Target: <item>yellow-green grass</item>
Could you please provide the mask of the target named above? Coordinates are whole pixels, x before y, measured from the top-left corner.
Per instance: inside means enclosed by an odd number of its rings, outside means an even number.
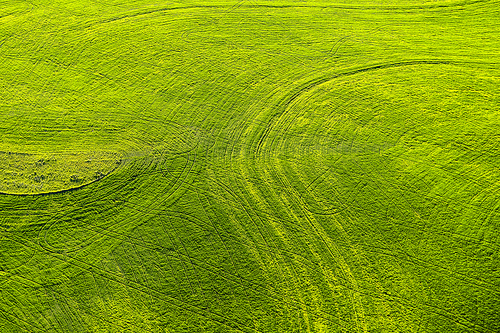
[[[499,1],[224,1],[0,1],[0,8],[0,332],[500,332],[500,28]]]

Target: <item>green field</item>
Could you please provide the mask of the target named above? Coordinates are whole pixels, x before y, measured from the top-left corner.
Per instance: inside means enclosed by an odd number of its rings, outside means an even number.
[[[31,0],[0,0],[0,333],[37,332],[267,332],[424,333],[500,332],[500,1],[393,0],[275,1]]]

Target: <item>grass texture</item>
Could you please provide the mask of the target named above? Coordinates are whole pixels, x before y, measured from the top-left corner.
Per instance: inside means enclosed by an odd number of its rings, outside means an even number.
[[[455,1],[266,1],[36,0],[28,1],[0,0],[0,333],[14,332],[358,332],[483,333],[500,331],[500,1]]]

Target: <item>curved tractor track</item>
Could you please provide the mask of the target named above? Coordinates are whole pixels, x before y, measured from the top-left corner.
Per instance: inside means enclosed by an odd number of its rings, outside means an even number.
[[[29,4],[1,1],[0,18],[0,162],[0,332],[473,332],[484,333],[500,331],[499,233],[500,229],[500,88],[499,1],[342,1],[199,1],[162,3],[151,1],[33,1]]]

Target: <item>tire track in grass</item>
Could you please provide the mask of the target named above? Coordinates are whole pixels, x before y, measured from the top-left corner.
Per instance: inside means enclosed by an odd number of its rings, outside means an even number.
[[[267,138],[272,136],[270,142],[268,151],[279,149],[274,142],[277,136],[270,133],[282,133],[290,128],[294,120],[288,119],[287,111],[290,109],[296,99],[301,95],[301,91],[308,91],[320,84],[327,82],[327,80],[319,78],[321,79],[314,79],[297,92],[292,94],[286,101],[279,104],[279,107],[284,109],[284,112],[277,118],[272,118],[271,124],[264,131],[256,145],[256,156],[263,149],[264,143],[268,141]],[[341,74],[337,74],[333,77],[335,78],[341,75],[350,75],[363,72],[370,70],[408,65],[429,64],[448,64],[451,62],[445,61],[411,61],[413,62],[401,63],[402,62],[374,66],[367,68],[357,69],[353,71]],[[268,157],[267,159],[264,156],[264,160],[267,160],[267,164],[274,165],[272,159]],[[289,126],[284,128],[279,124],[286,124]],[[287,186],[283,184],[282,188],[287,190]],[[277,173],[273,178],[279,177]],[[412,206],[408,201],[407,203],[412,207]],[[416,212],[415,208],[411,209]],[[272,128],[276,126],[276,129]]]
[[[20,298],[12,294],[9,290],[5,289],[2,293],[5,293],[11,296],[11,300],[12,299],[17,303],[11,303],[9,307],[11,311],[10,315],[25,323],[30,323],[28,320],[29,315],[26,315],[22,309],[27,307],[21,305],[20,302]],[[24,319],[23,319],[18,315],[13,314],[16,313],[15,309],[19,309],[23,315]],[[47,331],[45,328],[42,328],[37,325],[30,324],[30,326],[37,328],[37,329]],[[49,323],[53,329],[57,330],[57,329],[54,325]],[[3,310],[1,309],[0,309],[1,312]]]
[[[287,242],[285,238],[281,239],[285,242],[286,245],[287,243]],[[261,183],[260,186],[261,187],[266,183]],[[247,192],[247,195],[250,195],[251,192]],[[283,218],[281,218],[276,221],[279,221],[281,219]],[[290,269],[294,270],[293,267]],[[258,171],[254,171],[257,172],[258,175]],[[251,194],[254,195],[256,194]],[[272,207],[272,204],[271,205]],[[307,316],[306,317],[307,319]]]
[[[496,285],[490,282],[484,281],[484,280],[468,276],[465,276],[468,278],[473,281],[475,280],[478,282],[482,283],[489,284],[493,287],[496,287]],[[479,284],[475,282],[470,282],[469,280],[469,283],[474,284],[482,288],[492,292],[495,293],[500,293],[500,291],[486,287],[483,285]],[[404,223],[398,223],[397,225],[402,227],[411,228],[413,228],[409,225]],[[379,216],[373,214],[373,212],[369,212],[368,216],[380,218],[384,217],[380,214]],[[464,275],[465,274],[446,269],[451,273],[452,273],[460,275]],[[415,227],[415,230],[419,231],[420,229]],[[404,258],[398,257],[399,259],[403,259],[404,261]],[[405,251],[404,254],[409,256]],[[429,263],[430,262],[422,261],[425,263]],[[363,208],[361,207],[355,207],[361,209]],[[434,265],[433,266],[439,267],[441,266]],[[395,221],[392,219],[393,224]],[[438,235],[444,235],[442,233]],[[459,280],[461,280],[458,278],[454,278]],[[452,277],[451,275],[448,276]],[[424,219],[419,219],[422,220]]]
[[[203,10],[215,10],[226,9],[225,13],[229,13],[235,9],[296,9],[307,8],[330,9],[355,10],[377,10],[381,11],[418,10],[420,11],[428,9],[454,9],[457,7],[471,6],[485,3],[496,2],[496,0],[459,0],[446,3],[430,3],[410,5],[411,4],[398,6],[394,5],[360,5],[328,4],[327,3],[314,5],[308,4],[276,4],[276,5],[260,3],[252,4],[243,4],[244,1],[241,1],[235,5],[230,3],[226,4],[198,5],[176,6],[172,6],[153,9],[147,9],[131,13],[124,13],[123,15],[109,18],[95,22],[90,23],[80,28],[88,28],[95,25],[114,23],[117,21],[155,14],[159,14],[171,11],[181,11],[194,9]]]
[[[266,244],[253,241],[251,246],[248,242],[241,242],[236,235],[228,233],[226,234],[221,234],[221,237],[223,237],[239,244],[246,247],[255,249],[258,247],[271,251],[272,250]],[[204,222],[200,221],[197,223],[192,221],[197,218],[186,213],[169,210],[168,209],[167,213],[171,215],[176,213],[179,217],[182,216],[185,220],[195,224],[198,226],[204,225]],[[309,259],[298,253],[287,250],[280,248],[280,253],[277,252],[273,253],[277,256],[283,256],[282,252],[287,252],[295,257],[299,257],[307,261],[311,264],[319,264],[316,262],[314,262]],[[270,219],[275,219],[277,223],[279,220],[274,217],[269,215],[265,218]]]
[[[295,271],[294,273],[294,268],[287,265],[282,265],[280,262],[280,258],[285,258],[281,253],[281,251],[273,239],[272,234],[269,234],[268,237],[272,242],[267,241],[267,238],[263,237],[262,231],[260,229],[257,225],[256,221],[260,221],[260,225],[265,226],[266,224],[259,214],[253,210],[251,205],[247,198],[254,197],[248,190],[240,195],[230,189],[225,184],[219,183],[229,195],[233,196],[240,205],[241,208],[256,227],[258,230],[270,253],[277,253],[280,255],[275,256],[273,260],[278,267],[281,272],[281,275],[284,275],[284,272],[288,272],[288,275],[295,275],[295,279],[293,281],[294,287],[292,288],[289,284],[288,286],[289,290],[298,290],[296,286],[297,282],[297,275]],[[276,229],[278,237],[282,232]],[[245,187],[240,187],[243,192]],[[252,215],[256,215],[256,220],[252,216]],[[284,240],[281,236],[279,240]],[[269,244],[272,243],[272,246]]]
[[[280,103],[286,111],[288,110],[293,101],[297,98],[306,90],[311,89],[316,85],[321,83],[326,82],[324,78],[314,80],[306,85],[305,88],[300,89],[296,92],[292,94],[290,98],[285,100],[285,102]],[[318,235],[322,241],[326,246],[331,256],[340,266],[345,273],[347,273],[345,262],[343,265],[337,261],[338,256],[334,256],[330,247],[325,241],[325,239],[318,233],[317,226],[315,227],[313,222],[304,214],[303,216],[308,220],[309,224],[313,227],[314,233]],[[272,127],[272,125],[268,126],[266,130],[259,140],[257,144],[257,155],[266,139],[268,135],[269,137]],[[271,167],[272,174],[271,179],[276,179],[280,181],[282,185],[280,186],[283,190],[287,191],[288,187],[278,175],[274,168]],[[273,165],[273,163],[270,157],[268,157],[266,164]],[[352,305],[355,307],[354,311],[357,315],[358,311],[356,311],[355,306],[356,302],[352,301]],[[274,140],[277,136],[275,134],[272,139],[271,147],[273,146]],[[278,126],[281,120],[282,116],[280,116],[277,122]],[[283,133],[283,130],[276,130],[276,133]],[[347,275],[343,276],[348,280]],[[362,329],[366,331],[366,326]],[[283,121],[284,124],[287,121]],[[358,331],[360,328],[358,325]],[[351,297],[353,296],[351,293]]]
[[[35,285],[37,289],[38,288],[44,289],[46,294],[46,289],[45,285],[35,281],[29,279],[23,276],[15,275],[15,277],[21,280],[27,281],[30,283],[25,282],[21,282],[11,277],[9,279],[14,282],[25,286],[33,289]],[[116,322],[118,321],[112,321],[105,317],[98,317],[91,312],[82,310],[85,314],[100,320],[102,320],[116,327],[120,327],[122,329],[126,329],[126,327],[121,325]],[[68,296],[62,293],[52,289],[52,292],[68,299]],[[74,306],[79,307],[78,303],[75,301]],[[133,323],[132,323],[131,324],[137,328],[141,328]],[[46,328],[41,331],[49,332]],[[53,328],[54,326],[50,322],[49,323]],[[85,322],[82,318],[81,323]]]
[[[433,200],[435,202],[443,202],[448,204],[448,205],[452,204],[455,206],[457,202],[456,200],[449,199],[441,195],[434,195],[422,194],[417,192],[412,189],[406,188],[405,191],[413,194],[422,196],[425,198]],[[439,235],[449,234],[470,240],[474,240],[476,243],[480,243],[482,244],[487,243],[490,248],[497,250],[499,249],[498,244],[489,241],[458,233],[444,231],[444,234],[442,233]],[[479,214],[485,213],[495,215],[495,210],[484,210],[479,206],[471,204],[458,203],[464,205],[462,206],[477,212]],[[389,169],[386,164],[382,162],[382,164],[388,171]],[[392,187],[394,187],[390,183],[386,185]],[[438,231],[443,232],[438,229],[435,230]]]
[[[421,303],[425,307],[421,307],[414,305],[414,302],[406,302],[402,297],[388,294],[384,294],[385,297],[389,297],[395,300],[394,302],[409,308],[421,310],[425,312],[435,314],[439,316],[447,319],[463,327],[470,329],[474,332],[479,332],[477,333],[486,332],[492,332],[487,328],[482,326],[474,323],[466,319],[463,320],[467,322],[467,324],[456,320],[454,315],[448,311],[442,308],[437,307],[429,304]],[[363,291],[364,288],[361,288],[360,293],[374,298],[383,298],[378,294],[374,294],[371,290]],[[442,312],[434,310],[424,310],[429,308],[434,309],[441,310]],[[485,330],[483,331],[476,330],[476,326]],[[396,301],[397,298],[400,301]]]
[[[375,177],[375,176],[372,170],[370,178],[374,180],[373,181],[377,186],[379,190],[379,192],[386,196],[388,200],[389,199],[390,199],[385,193],[380,186],[376,181],[378,179],[383,179],[380,177]],[[387,183],[386,186],[393,187],[393,185],[389,182],[385,182]],[[399,190],[399,188],[394,188],[397,190]],[[423,220],[421,217],[420,220]],[[425,232],[427,232],[427,227],[426,230]],[[413,193],[417,194],[416,192]],[[394,199],[391,200],[394,201]],[[402,248],[401,249],[402,251]]]
[[[184,167],[184,169],[185,169],[185,168]]]
[[[165,225],[161,219],[161,221],[163,229],[168,236],[171,243],[175,251],[174,251],[177,255],[177,260],[179,260],[180,261],[183,268],[184,277],[188,282],[191,289],[191,293],[194,295],[195,294],[195,290],[191,282],[191,279],[189,278],[188,271],[186,267],[185,262],[179,257],[184,254],[182,254],[177,248],[177,247],[171,237],[169,232],[166,230]],[[169,249],[164,249],[167,250]]]
[[[179,175],[174,181],[174,184],[169,184],[169,193],[156,203],[152,203],[147,206],[139,210],[145,213],[145,210],[155,205],[157,206],[162,204],[172,196],[182,185],[181,177],[184,177],[184,179],[189,175],[195,163],[195,159],[189,159],[188,157],[182,171]],[[44,238],[45,240],[50,229],[54,226],[59,223],[59,219],[55,218],[53,221],[45,225],[40,232],[44,232]],[[149,164],[144,170],[151,169],[152,160],[148,158]],[[129,207],[137,211],[138,207],[137,204],[134,204]],[[49,249],[47,241],[44,245],[40,244],[47,249]],[[74,250],[79,248],[82,246],[78,244],[74,246]],[[98,202],[99,198],[95,198],[90,202]],[[143,172],[139,172],[140,175],[144,175],[146,171],[141,171]],[[91,203],[86,203],[85,206],[89,207]],[[113,197],[116,197],[120,194],[114,194]],[[159,174],[163,173],[163,170],[159,170],[160,172]],[[76,211],[81,210],[80,206]],[[127,184],[126,188],[130,186],[130,184]],[[66,251],[71,251],[71,249],[66,249]],[[109,202],[109,198],[105,201]],[[126,202],[124,206],[128,206]],[[66,208],[65,213],[68,212]],[[137,178],[134,175],[133,178]],[[119,220],[117,223],[121,223]]]
[[[197,198],[203,210],[204,214],[209,221],[211,226],[216,232],[217,236],[219,240],[222,244],[226,253],[230,259],[231,265],[234,271],[233,275],[238,277],[240,280],[240,284],[244,286],[244,282],[240,275],[236,266],[235,261],[226,243],[222,237],[221,233],[210,216],[203,203],[200,192],[196,191]],[[244,289],[246,302],[249,309],[251,308],[250,299],[246,289]],[[254,322],[256,322],[254,315],[251,313]],[[232,290],[233,298],[237,297]],[[208,199],[205,200],[208,201]]]
[[[40,329],[39,327],[20,318],[7,312],[2,309],[0,309],[0,311],[6,321],[16,326],[25,330],[25,332],[30,332],[28,331],[27,331],[26,327],[22,327],[22,326],[18,324],[19,321],[32,328],[35,328],[43,332],[49,332],[48,330],[44,329]],[[8,318],[7,315],[14,317],[18,321],[14,321]]]
[[[300,277],[294,265],[290,265],[287,261],[288,257],[282,254],[282,249],[275,244],[278,243],[273,241],[273,247],[267,250],[278,254],[277,260],[282,259],[284,264],[279,266],[282,272],[286,272],[293,280],[293,285],[288,285],[289,291],[295,294],[301,304],[306,304],[302,296],[302,292],[298,286],[301,282]],[[284,233],[284,230],[279,230],[277,226],[282,223],[279,219],[263,219],[260,214],[252,209],[252,206],[249,201],[247,204],[250,210],[255,214],[262,225],[265,225],[265,220],[268,220],[267,224],[276,230],[276,235],[273,237],[279,237],[279,242],[283,242],[285,246],[290,247],[287,241],[288,235]],[[258,199],[255,195],[244,186],[241,186],[243,192],[242,198],[254,198]],[[300,309],[309,328],[309,324],[308,313],[302,308]],[[287,299],[293,299],[294,297],[287,293]],[[274,220],[274,227],[272,222]]]
[[[231,112],[214,112],[213,116],[207,116],[203,119],[203,112],[192,112],[197,115],[190,118],[192,124],[200,122],[207,127],[211,125],[206,125],[205,120],[213,121],[214,124],[212,125],[213,133],[217,133],[217,149],[221,149],[219,151],[213,150],[211,156],[206,158],[218,163],[218,162],[230,164],[225,170],[221,168],[218,173],[223,174],[227,170],[228,174],[218,178],[222,184],[226,185],[231,191],[233,186],[246,186],[246,188],[234,190],[233,193],[225,192],[221,197],[233,198],[232,202],[237,203],[242,197],[246,201],[242,203],[242,207],[238,207],[242,215],[236,215],[239,216],[243,216],[239,222],[248,226],[249,222],[253,222],[257,228],[261,228],[268,241],[273,241],[274,243],[267,244],[266,239],[257,242],[245,244],[250,247],[256,247],[260,246],[260,248],[268,251],[287,270],[287,274],[295,279],[306,276],[300,271],[294,275],[295,269],[295,262],[283,258],[290,255],[283,248],[288,246],[277,239],[273,232],[266,233],[267,230],[272,223],[279,224],[282,217],[287,215],[283,214],[277,207],[269,207],[265,205],[266,200],[264,192],[261,193],[253,192],[254,197],[248,197],[248,193],[255,189],[250,186],[262,187],[268,192],[278,196],[281,191],[294,200],[294,206],[289,209],[293,211],[288,215],[292,216],[292,213],[301,212],[300,208],[301,203],[306,201],[300,198],[300,193],[294,187],[294,185],[288,177],[287,179],[288,174],[283,175],[282,173],[289,171],[284,165],[280,164],[276,167],[274,171],[276,174],[269,173],[259,178],[259,172],[266,172],[266,168],[256,168],[250,172],[255,172],[256,176],[252,181],[239,176],[238,173],[243,167],[245,162],[260,162],[263,160],[249,159],[246,155],[247,161],[242,160],[238,161],[238,153],[249,147],[255,147],[254,142],[256,141],[249,140],[251,145],[240,145],[235,142],[247,139],[243,130],[236,130],[227,135],[227,141],[224,141],[224,136],[226,129],[235,129],[238,125],[238,121],[229,119],[224,119],[220,126],[223,130],[218,131],[215,122],[218,116],[222,117],[232,115]],[[136,191],[136,197],[127,195],[125,199],[129,200],[126,207],[131,210],[135,208],[135,214],[129,219],[126,222],[134,224],[134,223],[140,223],[139,218],[141,213],[147,219],[156,213],[160,212],[164,202],[160,204],[159,202],[163,196],[160,190],[155,190],[149,191],[145,196],[140,187],[142,182],[149,177],[156,179],[165,178],[160,187],[163,188],[167,188],[172,182],[176,184],[179,182],[171,180],[179,173],[175,172],[172,172],[167,168],[164,173],[160,173],[161,166],[155,167],[153,162],[149,165],[145,163],[141,177],[143,177],[134,181],[133,187],[128,187],[127,190],[131,189]],[[274,134],[288,129],[294,126],[294,121],[293,114],[290,113],[277,122],[277,124],[274,128],[269,130],[268,136],[262,143],[260,154],[261,152],[264,162],[275,163],[279,161],[273,151],[284,148],[284,142],[279,140],[281,139]],[[124,226],[123,228],[119,225],[113,224],[114,222],[118,222],[118,219],[114,220],[111,217],[113,212],[110,210],[105,212],[103,219],[110,220],[103,223],[96,223],[95,228],[98,232],[104,230],[105,236],[102,238],[113,237],[115,231],[116,231],[126,234],[128,230]],[[202,261],[196,261],[196,254],[193,258],[189,257],[194,253],[183,253],[181,249],[176,249],[177,254],[181,261],[185,263],[189,270],[189,262],[191,263],[192,267],[189,272],[185,272],[192,277],[196,275],[194,265],[205,265],[210,264]],[[140,236],[135,238],[129,236],[125,242],[128,244],[134,243],[133,247],[139,249],[139,243],[143,246],[147,246]],[[220,103],[224,109],[233,106],[238,106],[229,100],[241,98],[235,94],[228,94],[227,100]],[[209,217],[209,221],[194,221],[199,224],[203,223],[204,229],[208,230],[212,230],[216,227],[214,219],[212,221],[205,209],[205,214]],[[74,198],[80,202],[76,203],[80,206],[84,206],[90,201],[93,196],[89,189],[85,200],[81,200],[77,194]],[[145,281],[144,292],[150,297],[154,297],[155,294],[150,289],[155,287],[150,284],[152,283]],[[217,202],[219,199],[213,199],[216,196],[211,197],[210,190],[205,189],[207,194],[205,194],[207,198],[211,198],[212,200],[208,199],[205,203],[201,202],[201,206],[208,205],[212,202]],[[302,212],[312,217],[310,223],[315,223],[321,225],[322,220],[311,213]],[[182,188],[197,189],[195,183],[187,184],[183,180]],[[236,270],[233,277],[231,277],[235,282],[244,283]],[[284,204],[284,202],[277,199],[273,200],[267,200],[270,204]],[[175,229],[175,223],[179,223],[172,219],[170,228],[174,230],[179,233],[181,229]],[[346,252],[341,249],[343,245],[346,249],[349,244],[336,244],[339,252]],[[229,239],[226,235],[217,232],[218,236],[221,241]],[[172,204],[167,207],[172,210],[182,210],[181,206],[178,207]],[[263,206],[262,210],[266,210],[265,214],[253,208],[258,205]],[[201,99],[196,96],[194,97],[188,102],[194,104]],[[318,182],[324,181],[329,182],[329,174],[326,172],[325,178],[321,178]],[[351,201],[356,193],[352,192],[347,194],[348,201]],[[256,131],[262,129],[252,122],[252,131]],[[255,111],[249,111],[242,116],[251,117]],[[367,191],[367,188],[362,188],[363,184],[359,183],[358,191]],[[58,230],[56,228],[51,231],[51,235],[57,235]],[[199,200],[201,188],[200,190],[188,194],[197,194]],[[92,216],[92,219],[98,219],[97,214],[93,215],[90,212],[88,216]],[[121,64],[113,69],[114,71],[118,71],[122,68]],[[143,224],[138,224],[133,230],[136,232]],[[267,220],[270,215],[276,217],[271,222]],[[361,212],[358,206],[353,211],[358,214]],[[296,291],[297,287],[288,286],[289,289]],[[123,184],[126,184],[127,177],[123,176]],[[220,202],[221,206],[226,204],[229,200]],[[180,97],[175,101],[177,101],[186,103]],[[84,227],[94,228],[93,224],[91,225],[87,225]],[[214,167],[206,164],[202,164],[208,168]],[[99,187],[92,187],[92,189],[97,189],[102,187],[101,183]],[[355,145],[356,141],[350,141],[351,145]],[[201,158],[197,158],[196,163],[200,163]],[[237,209],[234,207],[230,207],[231,212],[232,211]],[[168,203],[175,202],[173,197]],[[64,211],[64,207],[60,207],[60,212]],[[184,215],[188,218],[192,219],[193,216]],[[119,193],[126,193],[123,188]],[[291,314],[295,312],[295,307],[294,310],[289,310]],[[53,253],[54,256],[61,256],[57,253]],[[111,283],[116,283],[111,280],[105,280]],[[313,193],[315,189],[314,185],[311,189]],[[283,238],[286,240],[291,237],[287,236]],[[215,95],[206,98],[213,99]],[[107,193],[112,195],[112,191],[107,191]],[[175,193],[175,196],[180,196],[180,193]],[[99,268],[103,272],[104,270],[100,265]],[[72,209],[81,209],[76,206]],[[110,53],[108,57],[115,56]],[[181,88],[184,90],[188,92],[187,88]],[[226,270],[231,274],[231,269]],[[198,175],[192,177],[198,179]],[[282,179],[276,179],[276,177],[282,177]],[[259,180],[263,180],[261,184],[259,184]],[[368,208],[365,212],[371,212]],[[119,238],[117,238],[115,242],[119,242]],[[202,270],[197,267],[196,270],[200,271]],[[304,311],[311,311],[306,309],[301,309]],[[209,186],[208,181],[204,184]],[[142,194],[145,202],[141,199]],[[213,208],[207,207],[208,211]],[[399,188],[399,190],[406,190],[403,188]],[[257,140],[257,135],[253,137]],[[242,157],[245,153],[240,153]],[[159,198],[154,198],[157,194]],[[120,190],[119,186],[114,188],[116,188]],[[82,193],[80,192],[76,192],[74,194]],[[136,283],[137,282],[131,281],[131,283]],[[60,200],[61,204],[64,200]],[[245,103],[248,104],[248,103],[245,99]],[[297,168],[300,168],[297,163]],[[301,220],[301,217],[296,220]],[[106,229],[101,229],[102,226]],[[227,252],[228,250],[224,243]],[[214,90],[216,95],[218,93]],[[182,109],[180,107],[177,111]],[[175,113],[173,110],[171,114]],[[345,195],[343,193],[338,195]],[[274,245],[274,247],[270,246],[268,245]],[[271,272],[273,270],[267,269]],[[149,43],[150,39],[146,42]],[[229,83],[230,79],[226,82]],[[233,92],[237,91],[236,88]],[[237,163],[243,163],[240,165]],[[185,244],[189,247],[189,244]],[[153,251],[151,248],[149,251]],[[231,316],[228,316],[231,320]],[[302,325],[300,328],[304,328]],[[237,169],[239,166],[240,170]]]
[[[170,197],[182,184],[183,179],[179,184],[179,182],[184,174],[184,180],[190,172],[194,164],[194,159],[191,159],[192,164],[189,159],[186,159],[186,162],[183,167],[182,172],[180,172],[178,177],[174,179],[174,184],[169,186],[171,191],[167,196],[162,198],[162,200],[158,203],[152,204],[146,207],[142,207],[142,209],[138,209],[136,204],[128,207],[141,212],[143,213],[150,214],[151,206],[155,205],[158,207]],[[159,174],[164,174],[164,170],[159,170]],[[190,169],[186,172],[188,165],[190,165]],[[168,236],[170,234],[164,229]],[[193,292],[194,293],[193,285],[191,285]],[[184,269],[186,273],[186,268],[184,265]],[[202,289],[199,290],[203,293]],[[185,246],[183,244],[184,248],[185,250]],[[199,278],[198,283],[199,285]],[[187,279],[187,273],[186,276]],[[109,237],[109,232],[108,235]]]
[[[165,255],[166,258],[169,266],[171,275],[174,279],[176,283],[174,284],[179,285],[181,285],[180,281],[177,278],[176,274],[174,274],[174,269],[172,265],[170,257],[173,255]],[[153,247],[161,250],[162,255],[164,251],[164,253],[168,253],[170,248],[166,247],[160,245],[161,243],[156,233],[154,233],[154,235],[156,239],[156,246]],[[170,241],[170,244],[172,244],[172,248],[177,255],[177,260],[180,261],[179,254],[177,250],[175,248],[173,241],[172,241],[170,236],[165,229],[165,227],[163,223],[162,222],[162,226]],[[163,270],[155,261],[154,266],[163,274]],[[147,242],[143,242],[143,246],[147,247]],[[154,251],[159,255],[160,251],[159,250]],[[182,300],[185,301],[184,297]],[[182,292],[180,296],[182,297]],[[185,270],[184,273],[185,274]]]
[[[259,227],[246,206],[243,197],[241,197],[234,192],[225,185],[221,183],[218,183],[219,186],[231,196],[233,196],[239,203],[240,201],[240,206],[244,213],[252,223],[253,226],[257,229],[259,234],[268,250],[267,254],[268,253],[274,254],[279,252],[276,245],[270,236],[266,238],[262,232],[261,227]],[[284,275],[285,270],[283,266],[280,262],[279,257],[275,255],[272,259],[273,262],[278,268],[281,272],[281,275]],[[238,224],[244,228],[245,228],[245,234],[252,234],[243,226],[242,222]],[[272,245],[271,245],[267,238],[271,239]],[[258,258],[261,258],[261,254],[258,252]]]
[[[189,263],[197,281],[198,287],[202,296],[202,297],[205,301],[206,305],[208,303],[207,300],[206,296],[203,290],[199,275],[195,267],[195,265],[192,258],[189,253],[186,246],[182,240],[182,236],[181,238],[177,233],[177,238],[183,249],[185,254],[184,255]],[[175,233],[175,228],[172,228],[173,232]],[[178,251],[179,254],[182,254],[182,251]]]
[[[450,275],[450,277],[457,279],[469,284],[474,284],[479,287],[482,288],[490,289],[484,286],[485,285],[478,284],[475,282],[470,280],[465,280],[455,276],[448,274],[452,272],[455,273],[460,274],[462,273],[456,272],[450,271],[450,270],[446,268],[446,269],[449,273],[446,275]],[[417,258],[414,257],[409,255],[407,252],[402,250],[402,253],[407,257],[417,259]],[[399,256],[394,255],[395,258],[407,260]],[[415,261],[412,259],[410,259],[408,260],[415,264]],[[489,290],[495,292],[494,288]],[[424,266],[424,267],[429,268],[428,266]],[[467,276],[467,278],[470,278],[470,276]],[[444,267],[438,266],[439,267],[443,268]],[[430,264],[430,263],[428,261],[427,263]],[[486,281],[481,281],[481,280],[479,281],[484,282]],[[424,260],[423,262],[426,263]],[[422,265],[422,263],[419,264]],[[431,264],[431,265],[435,265],[433,264]]]
[[[224,316],[215,314],[208,310],[202,308],[171,297],[161,292],[155,290],[151,290],[152,297],[166,302],[175,307],[185,310],[232,329],[243,332],[254,331],[261,332],[242,324],[238,323],[231,325],[232,320]],[[95,265],[89,264],[83,261],[73,257],[67,256],[69,258],[73,261],[73,265],[78,267],[86,271],[94,273],[104,278],[138,291],[144,293],[148,294],[147,287],[141,284],[129,281],[128,285],[126,282],[120,281],[120,277],[107,271],[103,271]],[[59,254],[51,254],[52,257],[57,259],[62,260]],[[176,304],[177,301],[180,304]],[[214,315],[214,318],[210,317]],[[228,322],[227,324],[224,320]]]
[[[230,136],[227,140],[227,142],[224,146],[224,151],[221,155],[224,157],[223,165],[230,165],[233,163],[231,161],[236,142],[241,136],[244,130],[245,129],[240,127],[240,129],[236,131],[231,131]],[[248,212],[245,207],[247,205],[242,205],[242,197],[236,195],[233,191],[228,188],[228,186],[221,182],[217,182],[217,186],[223,188],[226,193],[235,198],[234,202],[239,204],[254,226],[256,227],[264,241],[267,243],[268,242],[266,238],[255,221]],[[221,126],[219,132],[214,136],[221,139],[223,130],[227,128],[233,128],[235,127],[230,125],[231,120],[228,119],[225,126]],[[234,177],[234,173],[228,167],[228,174],[232,178]],[[243,90],[247,92],[250,88],[247,84]],[[237,127],[239,121],[235,120],[234,123]],[[232,179],[227,182],[232,184]],[[233,141],[233,145],[228,144]],[[213,158],[214,161],[217,158]],[[247,96],[246,94],[243,96]],[[226,103],[224,100],[224,104]]]
[[[56,329],[49,319],[46,318],[43,314],[36,306],[32,306],[32,308],[36,309],[36,310],[42,319],[44,319],[48,326],[54,329]],[[7,288],[5,288],[4,291],[12,295],[13,299],[20,299],[20,298],[15,296],[10,293],[9,292]],[[36,322],[40,324],[41,324],[40,320],[34,320],[31,322]],[[7,278],[9,282],[10,280],[9,276],[8,275]],[[14,291],[17,291],[15,288]],[[31,302],[29,303],[33,305]],[[45,325],[41,325],[44,326],[45,328]],[[10,284],[9,287],[11,287]]]
[[[269,145],[272,150],[274,147],[274,142],[277,136],[277,133],[281,133],[280,128],[281,124],[287,124],[289,128],[298,116],[298,113],[291,121],[287,121],[289,114],[290,108],[297,99],[304,94],[328,82],[338,78],[354,75],[375,70],[420,65],[453,65],[458,63],[457,61],[445,60],[417,60],[409,60],[384,63],[365,67],[349,69],[339,73],[326,74],[318,73],[320,75],[295,88],[285,97],[280,100],[274,108],[278,110],[271,119],[267,128],[259,136],[258,142],[256,145],[256,151],[255,155],[259,155],[263,147],[264,142],[268,141],[267,138],[271,132],[275,133]]]
[[[136,238],[136,242],[131,241],[132,237],[125,234],[120,234],[117,232],[112,232],[116,235],[120,235],[121,242],[131,243],[132,245],[144,247],[145,245],[141,244]],[[186,255],[179,252],[177,253],[186,256],[186,261],[191,261],[192,264],[201,268],[207,270],[207,268],[198,264],[194,264],[191,258],[187,255]],[[241,279],[241,276],[232,274],[230,273],[226,273],[237,279]],[[272,298],[277,301],[284,302],[278,295]],[[148,249],[154,251],[157,250],[153,247],[148,247]],[[293,302],[298,302],[298,304],[306,305],[307,304],[302,302],[296,301]],[[240,280],[239,284],[242,286],[247,286],[242,282]],[[237,283],[238,281],[231,279],[228,280]],[[256,284],[247,280],[244,282],[249,282],[252,284]],[[210,270],[212,273],[219,274],[212,270]],[[59,255],[56,251],[52,254]],[[221,271],[217,267],[213,267],[219,271]],[[263,285],[258,287],[263,288]],[[287,304],[292,305],[292,302]],[[137,284],[139,282],[135,279]],[[330,315],[330,313],[324,313]],[[328,318],[322,317],[320,317],[326,319]],[[271,290],[266,289],[267,291]],[[153,244],[149,244],[152,246]],[[214,266],[208,265],[212,267]],[[226,279],[226,277],[222,276]]]
[[[315,220],[312,214],[308,216],[308,212],[302,208],[300,204],[299,205],[295,204],[294,206],[298,207],[301,212],[303,217],[307,220],[313,231],[320,239],[321,241],[326,247],[331,257],[337,265],[341,268],[345,280],[352,284],[354,292],[351,295],[351,303],[357,319],[356,319],[358,331],[363,330],[365,333],[367,330],[361,301],[357,292],[357,283],[349,267],[336,244],[329,238],[327,234]],[[283,189],[289,194],[287,197],[295,201],[299,194],[291,192],[293,187],[287,182],[285,178],[280,177],[279,173],[276,168],[273,168],[274,172],[274,178],[281,182],[283,185]],[[345,239],[348,239],[346,231],[343,228],[339,222],[335,223],[340,229]]]

